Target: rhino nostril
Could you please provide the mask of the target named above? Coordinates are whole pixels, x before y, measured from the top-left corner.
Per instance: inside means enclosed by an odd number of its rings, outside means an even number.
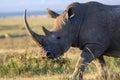
[[[51,52],[47,52],[46,55],[49,56],[51,55]]]

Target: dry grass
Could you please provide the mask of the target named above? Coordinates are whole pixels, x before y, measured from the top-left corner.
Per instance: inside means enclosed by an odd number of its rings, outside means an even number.
[[[64,75],[53,75],[55,76],[51,75],[43,75],[45,76],[40,75],[42,76],[38,76],[26,77],[21,77],[9,78],[10,79],[6,78],[0,78],[2,80],[64,80],[64,78],[65,80]]]
[[[4,59],[6,62],[8,57],[9,59],[9,55],[16,55],[16,59],[17,57],[17,55],[22,53],[22,54],[26,53],[30,55],[33,55],[38,54],[38,56],[40,52],[40,48],[34,44],[26,31],[24,27],[25,26],[24,21],[25,20],[21,17],[17,17],[13,18],[1,18],[0,21],[0,36],[3,36],[9,33],[10,37],[4,38],[0,38],[0,61],[3,61],[4,63]],[[25,76],[18,75],[11,77],[12,78],[5,76],[7,77],[1,77],[0,80],[65,80],[73,71],[77,60],[79,56],[81,51],[80,50],[75,48],[70,48],[72,49],[68,50],[63,57],[64,58],[68,58],[66,59],[70,60],[70,64],[66,66],[70,67],[70,69],[68,69],[68,73],[64,72],[64,71],[61,73],[60,74],[56,73],[53,75],[53,73],[46,74],[42,75],[41,74],[37,75],[36,74],[32,75],[28,73],[22,75],[27,75]],[[36,17],[28,17],[28,20],[32,29],[38,33],[43,33],[40,26],[44,25],[49,29],[51,29],[52,25],[53,25],[54,19],[49,18],[45,17],[38,16]],[[106,63],[107,61],[108,75],[109,76],[108,80],[120,80],[120,59],[117,58],[105,57]],[[94,63],[91,63],[86,69],[84,76],[85,80],[95,80],[95,78],[98,74],[96,67]],[[0,65],[2,64],[1,62]]]

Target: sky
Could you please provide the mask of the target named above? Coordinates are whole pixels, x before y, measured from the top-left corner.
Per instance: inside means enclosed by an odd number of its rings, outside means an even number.
[[[26,9],[30,11],[45,11],[47,7],[48,8],[49,8],[53,10],[64,10],[67,5],[73,2],[78,2],[83,3],[91,1],[90,0],[0,0],[0,12],[17,12],[24,11]],[[95,1],[107,4],[114,5],[120,5],[120,0],[91,0],[93,1]]]

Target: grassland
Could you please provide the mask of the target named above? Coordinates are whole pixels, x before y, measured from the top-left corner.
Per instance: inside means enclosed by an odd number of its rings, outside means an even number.
[[[15,17],[13,18],[0,18],[0,80],[63,80],[67,79],[69,75],[73,72],[74,68],[81,51],[79,49],[75,48],[70,48],[65,54],[65,55],[58,59],[53,60],[45,59],[41,58],[40,52],[41,50],[41,48],[40,48],[34,44],[28,34],[25,29],[24,19],[21,17]],[[28,17],[28,20],[30,25],[34,31],[38,33],[43,34],[42,29],[41,31],[41,26],[46,26],[46,28],[51,29],[54,21],[55,20],[47,17],[35,16],[37,17]],[[120,80],[120,60],[119,58],[105,57],[106,63],[107,63],[108,75],[108,80]],[[84,75],[85,80],[95,80],[95,78],[98,74],[99,69],[97,69],[93,61],[86,69]],[[96,80],[101,80],[100,78]]]

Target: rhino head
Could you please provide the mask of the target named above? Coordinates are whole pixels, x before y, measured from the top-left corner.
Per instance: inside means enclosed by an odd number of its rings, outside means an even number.
[[[49,9],[46,10],[48,10],[48,14],[53,18],[55,18],[55,22],[51,31],[48,30],[44,27],[42,27],[43,31],[44,31],[45,35],[40,35],[31,30],[31,29],[27,21],[26,16],[26,10],[25,13],[25,21],[26,27],[28,31],[32,37],[35,42],[40,46],[42,46],[46,53],[46,56],[49,58],[56,58],[64,54],[64,52],[66,52],[68,50],[75,40],[76,36],[75,37],[76,31],[73,27],[74,26],[73,22],[75,15],[72,9],[73,8],[70,8],[66,10],[61,14],[59,14]]]

